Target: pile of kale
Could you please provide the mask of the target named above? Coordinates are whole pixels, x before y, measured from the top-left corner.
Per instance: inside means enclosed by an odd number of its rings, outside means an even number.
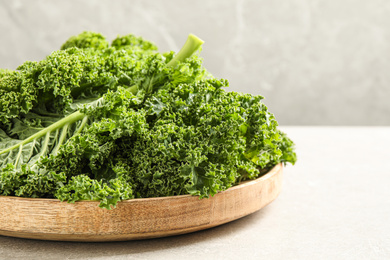
[[[39,62],[26,62],[14,70],[0,70],[0,195],[38,198],[57,198],[63,201],[100,200],[100,207],[113,208],[121,200],[187,194],[198,195],[202,198],[211,196],[245,180],[257,178],[278,163],[295,163],[296,159],[293,142],[282,132],[277,129],[277,121],[262,102],[263,97],[224,90],[228,85],[227,80],[214,78],[202,65],[202,60],[196,51],[201,43],[194,35],[191,40],[199,45],[187,45],[180,55],[173,52],[160,54],[154,44],[133,35],[118,37],[110,44],[100,33],[85,32],[71,38],[58,50]]]

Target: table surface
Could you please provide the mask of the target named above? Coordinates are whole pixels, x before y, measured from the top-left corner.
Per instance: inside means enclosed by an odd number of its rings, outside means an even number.
[[[281,127],[294,141],[297,147],[298,161],[295,166],[288,165],[284,171],[283,191],[276,200],[258,212],[230,223],[208,230],[177,236],[150,240],[106,243],[83,243],[40,241],[0,236],[0,259],[333,259],[390,259],[390,127]]]

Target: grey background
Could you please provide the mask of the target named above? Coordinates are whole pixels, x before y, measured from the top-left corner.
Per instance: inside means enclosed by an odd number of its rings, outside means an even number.
[[[14,69],[26,60],[39,60],[59,48],[68,37],[86,30],[101,32],[110,40],[117,36],[132,33],[157,43],[161,51],[178,50],[190,32],[205,40],[202,54],[206,68],[215,76],[230,79],[230,90],[264,95],[266,103],[281,125],[390,125],[390,105],[388,100],[390,96],[390,1],[384,0],[357,1],[347,0],[246,0],[226,1],[222,0],[180,1],[126,1],[122,0],[100,1],[16,0],[12,1],[0,0],[0,67]]]

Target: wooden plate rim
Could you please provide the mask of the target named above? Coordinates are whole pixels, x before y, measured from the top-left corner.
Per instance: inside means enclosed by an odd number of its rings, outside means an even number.
[[[0,208],[7,211],[0,219],[0,235],[33,239],[64,241],[93,242],[123,241],[145,239],[183,234],[218,226],[248,215],[264,207],[273,201],[280,194],[283,168],[283,164],[277,164],[268,172],[257,179],[245,181],[239,184],[208,198],[201,199],[197,196],[189,195],[132,199],[119,202],[116,209],[110,210],[98,208],[99,201],[78,201],[74,203],[61,202],[57,199],[37,198],[28,198],[12,196],[0,196]],[[86,214],[94,219],[85,218]],[[51,219],[41,219],[46,216]]]

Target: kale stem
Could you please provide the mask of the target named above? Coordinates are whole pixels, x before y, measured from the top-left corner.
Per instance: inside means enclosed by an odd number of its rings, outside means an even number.
[[[84,128],[88,120],[88,116],[85,116],[82,121],[80,126],[77,130],[76,132],[75,130],[75,134],[79,134]]]
[[[3,154],[13,150],[21,146],[22,145],[29,143],[34,140],[38,139],[44,136],[48,133],[52,131],[60,128],[67,124],[70,124],[82,119],[87,116],[79,111],[77,111],[60,120],[46,128],[45,128],[38,132],[25,139],[17,144],[10,147],[4,150],[0,151],[0,154]]]
[[[181,62],[188,58],[196,51],[197,51],[204,42],[204,41],[200,39],[196,36],[190,33],[185,43],[179,52],[175,55],[171,61],[167,63],[167,66],[172,67],[176,66],[178,62]]]
[[[61,146],[64,141],[67,134],[68,129],[69,125],[69,123],[65,124],[63,128],[58,142],[54,149],[53,148],[52,154],[56,155],[58,151],[60,146]]]
[[[40,151],[41,156],[45,156],[46,155],[46,151],[49,149],[47,149],[49,144],[51,131],[48,131],[45,136],[45,139],[43,144],[43,148],[41,152]]]
[[[20,157],[22,153],[22,150],[23,146],[22,144],[19,148],[19,151],[17,155],[17,158],[16,158],[14,166],[17,167],[17,165],[19,161]]]
[[[192,34],[189,34],[189,35],[185,43],[180,50],[166,65],[166,66],[171,67],[175,67],[179,62],[183,62],[184,61],[188,58],[192,56],[192,54],[196,52],[204,42],[203,40]],[[136,85],[134,85],[126,89],[135,95],[138,91],[139,87]],[[149,80],[147,88],[143,88],[143,89],[150,92],[152,87],[153,81],[153,77]]]

